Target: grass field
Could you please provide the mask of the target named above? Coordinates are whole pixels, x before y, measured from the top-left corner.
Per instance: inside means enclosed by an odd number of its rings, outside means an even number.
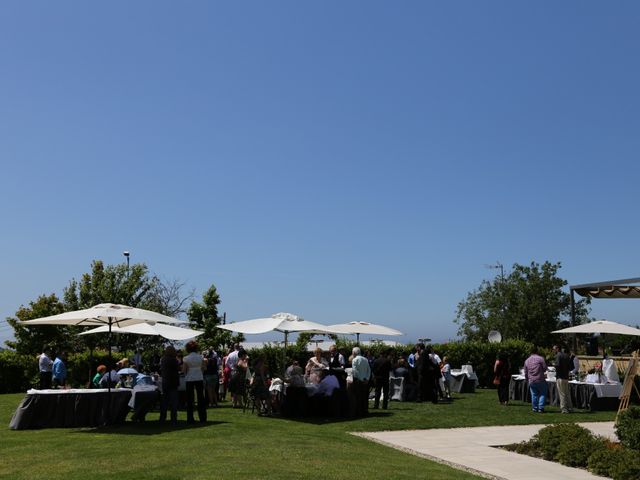
[[[52,429],[11,431],[8,427],[12,414],[24,395],[20,394],[0,395],[0,418],[4,425],[0,435],[0,478],[15,479],[136,479],[263,479],[345,478],[388,479],[393,478],[474,479],[479,477],[377,444],[349,434],[356,431],[445,428],[494,425],[509,425],[574,421],[609,421],[614,419],[615,412],[581,412],[562,416],[557,408],[552,407],[543,415],[532,414],[528,404],[518,403],[505,407],[499,405],[495,390],[480,390],[474,394],[457,395],[451,404],[409,403],[391,402],[389,410],[372,410],[369,417],[357,420],[330,422],[319,419],[301,421],[264,417],[230,408],[225,402],[220,409],[209,409],[209,422],[203,425],[187,425],[185,412],[179,412],[179,425],[175,427],[157,425],[157,413],[148,414],[146,424],[133,423],[96,429]]]

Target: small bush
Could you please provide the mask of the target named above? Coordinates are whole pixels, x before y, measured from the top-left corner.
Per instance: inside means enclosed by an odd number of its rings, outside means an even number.
[[[603,448],[593,451],[590,455],[587,462],[587,467],[589,471],[597,475],[608,477],[610,477],[614,466],[615,466],[624,459],[623,449],[618,445],[610,443],[606,444],[603,444]]]
[[[618,461],[614,464],[610,470],[610,475],[613,480],[638,480],[640,477],[640,460],[637,451],[629,449],[621,448],[619,453],[617,455]]]
[[[578,467],[583,468],[587,466],[591,453],[597,451],[606,451],[605,440],[594,436],[590,431],[586,430],[581,432],[574,438],[566,438],[564,442],[560,444],[555,458],[560,463],[572,467]]]
[[[538,443],[544,459],[549,460],[558,460],[558,454],[561,448],[566,449],[566,453],[563,453],[563,459],[568,462],[570,461],[568,457],[571,448],[564,445],[574,442],[579,442],[582,448],[588,444],[592,446],[595,440],[590,431],[576,424],[558,424],[552,425],[542,428],[534,438]],[[583,462],[586,466],[586,457]]]
[[[640,450],[640,407],[633,406],[622,412],[615,427],[616,433],[622,445],[628,448],[636,450]]]

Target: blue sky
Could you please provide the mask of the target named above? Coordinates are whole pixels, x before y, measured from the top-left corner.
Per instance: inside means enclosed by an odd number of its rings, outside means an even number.
[[[108,2],[5,2],[0,5],[0,162],[0,209],[4,232],[0,237],[0,319],[43,293],[60,293],[69,280],[89,270],[92,259],[121,262],[123,249],[163,278],[182,280],[200,294],[215,282],[229,320],[243,320],[286,310],[324,324],[363,319],[404,330],[404,342],[427,336],[440,341],[455,337],[455,305],[495,272],[484,265],[562,261],[561,275],[571,284],[639,276],[637,201],[640,102],[639,5],[635,2],[336,2]],[[593,316],[639,325],[638,301],[593,301]],[[0,340],[10,335],[10,328],[0,320]]]

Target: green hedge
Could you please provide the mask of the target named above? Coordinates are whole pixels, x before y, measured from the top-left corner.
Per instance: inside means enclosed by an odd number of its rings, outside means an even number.
[[[17,393],[24,392],[30,388],[37,388],[39,381],[38,359],[36,355],[23,355],[10,350],[0,351],[0,393]],[[90,379],[99,364],[108,362],[108,352],[98,351],[91,354],[87,352],[70,354],[67,359],[68,383],[71,387],[82,387],[87,386]],[[114,355],[113,358],[120,358],[124,355]]]
[[[625,410],[620,414],[615,427],[616,433],[622,445],[630,449],[636,450],[640,450],[640,407],[632,406]]]
[[[22,355],[10,350],[4,350],[0,352],[0,393],[10,393],[23,392],[37,384],[39,380],[39,373],[38,364],[36,356]]]

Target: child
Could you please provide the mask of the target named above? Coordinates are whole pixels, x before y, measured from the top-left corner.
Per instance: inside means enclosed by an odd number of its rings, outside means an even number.
[[[441,370],[443,382],[445,397],[447,399],[451,399],[450,389],[451,373],[451,369],[448,361],[448,357],[444,355],[441,366]]]

